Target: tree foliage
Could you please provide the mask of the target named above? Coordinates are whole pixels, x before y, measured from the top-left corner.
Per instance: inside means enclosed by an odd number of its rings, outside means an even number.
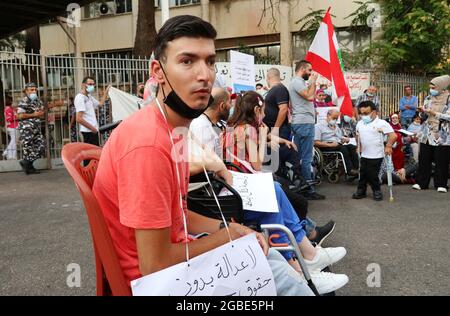
[[[347,68],[358,68],[371,62],[375,68],[383,69],[389,71],[417,74],[438,73],[450,73],[450,6],[448,0],[371,0],[367,1],[353,1],[358,5],[357,9],[345,18],[351,19],[349,32],[372,32],[366,22],[375,9],[370,4],[376,3],[380,4],[382,19],[382,35],[380,39],[374,40],[365,47],[358,47],[353,51],[343,50],[342,55]],[[324,10],[312,11],[296,23],[300,24],[300,30],[308,39],[312,39],[310,34],[315,34],[324,15]]]

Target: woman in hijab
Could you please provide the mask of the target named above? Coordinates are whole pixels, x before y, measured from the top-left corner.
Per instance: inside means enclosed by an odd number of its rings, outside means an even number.
[[[417,190],[428,189],[432,172],[432,163],[435,162],[434,185],[438,192],[447,194],[448,188],[447,184],[448,180],[448,176],[450,156],[450,94],[447,89],[450,84],[450,76],[446,75],[432,79],[430,85],[430,95],[425,101],[424,107],[422,109],[422,118],[424,121],[422,134],[419,140],[421,144],[419,158],[419,168],[417,178],[417,184],[412,187]]]

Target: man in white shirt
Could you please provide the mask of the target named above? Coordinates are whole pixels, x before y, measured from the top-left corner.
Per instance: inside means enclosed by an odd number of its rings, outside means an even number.
[[[231,104],[231,97],[226,89],[217,87],[212,89],[212,96],[214,97],[214,101],[208,109],[200,116],[192,121],[190,126],[190,130],[195,136],[200,143],[213,150],[219,157],[223,157],[219,136],[226,126],[226,122],[230,116]]]
[[[81,92],[76,96],[74,100],[74,104],[76,109],[76,120],[80,125],[80,130],[83,136],[83,142],[99,146],[99,138],[98,131],[99,127],[96,115],[96,111],[98,108],[103,106],[108,94],[108,88],[105,92],[102,98],[101,102],[97,101],[92,95],[95,90],[95,80],[91,77],[88,76],[83,79]]]
[[[353,199],[362,199],[367,197],[366,193],[368,184],[372,187],[374,200],[379,201],[383,201],[383,196],[381,190],[381,184],[379,178],[379,172],[385,155],[392,155],[392,148],[397,139],[397,137],[392,127],[386,121],[379,119],[376,106],[372,101],[363,101],[358,107],[361,119],[356,128],[359,147],[358,149],[361,154],[360,175],[357,192],[353,195]],[[384,144],[384,137],[386,134],[388,138],[386,146]]]

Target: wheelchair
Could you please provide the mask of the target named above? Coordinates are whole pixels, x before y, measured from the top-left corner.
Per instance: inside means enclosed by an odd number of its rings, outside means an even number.
[[[258,232],[262,232],[268,242],[269,246],[275,250],[282,252],[292,251],[295,255],[296,260],[298,260],[305,278],[309,287],[316,296],[320,296],[313,282],[296,240],[291,231],[283,225],[275,224],[263,224],[254,222],[250,223],[244,221],[244,212],[242,200],[238,192],[213,173],[207,173],[211,183],[210,185],[204,173],[190,178],[190,183],[200,183],[199,188],[188,193],[187,199],[188,209],[195,210],[195,212],[204,216],[215,219],[222,220],[222,213],[226,221],[240,223]],[[289,240],[289,244],[278,244],[273,241],[281,236],[275,232],[280,232],[285,233]],[[212,190],[218,195],[224,187],[232,194],[227,196],[217,196],[220,206],[219,210],[214,196]],[[235,165],[228,163],[226,167],[242,172],[242,169]],[[335,292],[324,294],[321,296],[336,296]],[[330,266],[323,270],[331,273]]]
[[[347,177],[348,171],[345,161],[344,156],[341,152],[337,151],[323,151],[316,147],[314,147],[314,164],[318,178],[326,177],[328,181],[333,184],[338,184],[343,177],[347,181],[352,178],[348,176]]]

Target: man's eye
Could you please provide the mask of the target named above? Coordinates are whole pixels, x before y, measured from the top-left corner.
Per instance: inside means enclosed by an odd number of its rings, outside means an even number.
[[[215,59],[211,59],[213,60],[208,61],[208,65],[213,66],[216,64],[216,60]]]
[[[183,60],[182,62],[184,65],[188,65],[192,64],[192,60],[186,59],[187,60]]]

